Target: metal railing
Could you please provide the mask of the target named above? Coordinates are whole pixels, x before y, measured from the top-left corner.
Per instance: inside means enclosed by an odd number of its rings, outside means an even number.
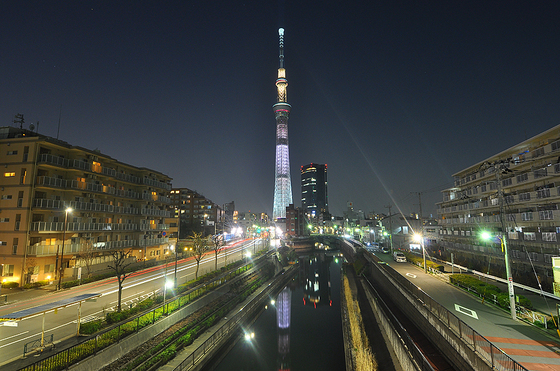
[[[424,307],[445,326],[449,329],[465,343],[470,347],[493,367],[497,370],[509,371],[528,370],[511,358],[499,348],[489,341],[432,298],[425,292],[393,269],[383,269],[382,272],[389,276],[410,294],[419,300]],[[372,262],[377,266],[377,262]]]
[[[232,332],[237,330],[239,325],[245,321],[248,317],[253,315],[258,310],[262,308],[262,299],[269,299],[269,293],[282,287],[285,285],[287,280],[296,270],[292,266],[293,272],[288,271],[284,272],[284,279],[272,282],[264,289],[252,300],[244,306],[232,317],[197,348],[182,361],[179,365],[174,368],[174,371],[179,371],[188,370],[196,365],[202,358],[205,355],[226,336]]]

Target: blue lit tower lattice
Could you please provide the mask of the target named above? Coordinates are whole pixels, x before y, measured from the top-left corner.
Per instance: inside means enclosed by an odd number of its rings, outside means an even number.
[[[288,120],[291,108],[287,101],[287,89],[288,83],[286,77],[286,72],[284,66],[284,28],[279,28],[279,60],[278,77],[276,81],[277,93],[277,102],[273,107],[276,120],[276,153],[275,176],[275,182],[273,212],[273,220],[286,217],[286,207],[293,203],[292,198],[292,191],[290,173],[290,168],[288,138]]]

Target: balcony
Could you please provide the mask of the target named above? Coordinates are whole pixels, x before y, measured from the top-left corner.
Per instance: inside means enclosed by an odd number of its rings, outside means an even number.
[[[138,224],[112,223],[80,223],[72,222],[67,224],[66,232],[101,231],[138,231]],[[36,232],[64,232],[64,222],[31,222],[31,231]]]
[[[129,183],[140,184],[140,178],[130,174],[116,173],[116,178],[118,179]]]
[[[50,209],[57,209],[62,210],[64,209],[64,205],[62,201],[61,200],[43,199],[34,199],[33,202],[33,207],[35,208]]]
[[[161,224],[163,223],[155,224],[149,224],[145,223],[140,225],[140,230],[143,231],[151,231],[168,230],[169,228],[169,224]]]
[[[27,255],[36,256],[57,256],[57,250],[59,255],[62,250],[62,243],[58,244],[52,245],[37,244],[27,247]],[[71,255],[79,253],[81,244],[64,243],[64,255]]]
[[[139,244],[137,244],[141,247],[155,246],[164,244],[169,243],[169,238],[152,238],[154,239],[149,239],[139,240]]]
[[[145,177],[144,177],[142,181],[142,184],[155,187],[164,189],[168,191],[170,191],[172,187],[170,186],[172,185],[162,182],[152,179]]]
[[[67,182],[65,179],[61,179],[52,177],[44,176],[38,176],[36,180],[36,184],[37,186],[41,186],[59,188],[67,188]]]
[[[141,211],[141,215],[151,216],[166,217],[171,217],[171,212],[167,210],[151,209],[143,208]]]
[[[43,154],[39,156],[38,163],[41,164],[45,164],[66,168],[68,167],[69,160],[63,157],[53,155],[49,154]]]

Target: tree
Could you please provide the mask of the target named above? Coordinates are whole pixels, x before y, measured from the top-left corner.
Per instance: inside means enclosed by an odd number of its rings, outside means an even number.
[[[91,277],[91,268],[93,264],[93,260],[100,255],[99,251],[94,248],[92,239],[88,239],[82,246],[80,253],[76,255],[84,262],[86,268],[87,274],[87,278]]]
[[[208,238],[204,237],[202,232],[198,233],[194,231],[190,238],[192,242],[192,247],[189,251],[190,255],[194,257],[196,261],[197,265],[195,275],[195,279],[199,278],[198,277],[199,267],[200,262],[204,255],[208,250]]]
[[[218,256],[220,249],[225,243],[224,244],[224,239],[223,235],[219,235],[217,234],[212,236],[213,248],[215,255],[215,270],[217,270]]]
[[[111,263],[108,267],[114,271],[117,277],[118,283],[118,298],[117,311],[120,312],[121,310],[122,286],[124,281],[132,272],[126,268],[135,262],[129,259],[132,250],[115,250],[110,252],[113,259]]]

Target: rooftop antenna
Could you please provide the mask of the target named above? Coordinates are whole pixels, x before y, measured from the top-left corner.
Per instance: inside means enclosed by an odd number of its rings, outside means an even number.
[[[19,113],[17,114],[16,114],[14,119],[12,123],[19,124],[21,130],[22,128],[23,130],[24,116],[24,115]]]
[[[57,132],[57,141],[59,138],[60,125],[61,119],[61,115],[62,105],[60,106],[59,115],[58,125]]]

